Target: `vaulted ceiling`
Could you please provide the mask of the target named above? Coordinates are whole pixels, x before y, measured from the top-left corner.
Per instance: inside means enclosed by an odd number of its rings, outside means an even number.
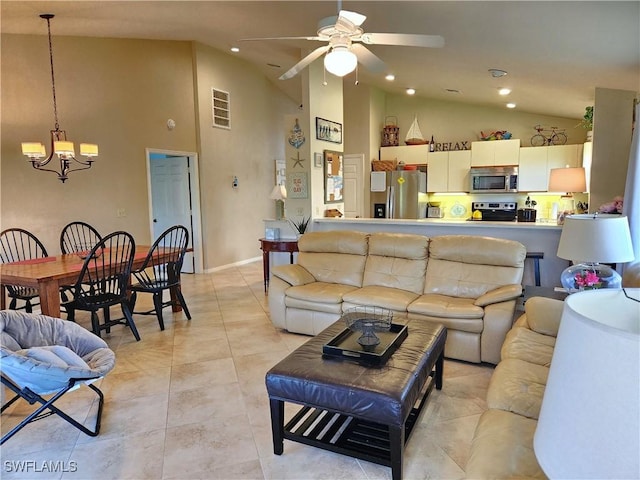
[[[573,118],[582,118],[585,106],[593,104],[595,87],[640,91],[640,1],[543,2],[425,1],[345,1],[340,7],[368,16],[363,25],[365,32],[413,33],[442,35],[446,45],[441,49],[374,45],[369,47],[397,77],[394,82],[385,81],[384,74],[373,74],[360,67],[358,71],[360,84],[373,84],[389,92],[402,93],[408,87],[415,88],[418,96],[502,107],[508,101],[517,103],[517,110]],[[341,2],[324,1],[1,1],[1,33],[46,35],[46,24],[38,15],[42,13],[55,13],[51,33],[58,35],[198,41],[226,51],[234,45],[240,48],[238,56],[251,62],[296,101],[302,101],[300,76],[281,82],[278,77],[321,43],[304,40],[239,41],[248,37],[315,36],[319,19],[337,14]],[[492,68],[508,71],[507,77],[494,78],[487,71]],[[508,86],[513,92],[507,97],[498,96],[497,89]],[[345,77],[346,82],[355,81],[355,74]]]

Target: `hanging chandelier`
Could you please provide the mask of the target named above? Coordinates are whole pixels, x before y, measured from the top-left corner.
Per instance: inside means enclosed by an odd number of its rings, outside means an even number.
[[[56,173],[59,179],[64,183],[67,179],[70,172],[91,168],[93,160],[98,154],[98,145],[92,144],[80,143],[80,154],[87,159],[76,158],[74,143],[67,140],[66,132],[59,128],[57,109],[52,45],[50,21],[55,16],[51,14],[43,14],[39,16],[47,21],[49,47],[51,74],[55,127],[50,131],[51,139],[51,149],[48,157],[44,144],[37,142],[22,142],[22,152],[29,160],[35,169]],[[49,165],[54,159],[54,155],[58,157],[60,166],[59,170],[55,170],[55,162]]]

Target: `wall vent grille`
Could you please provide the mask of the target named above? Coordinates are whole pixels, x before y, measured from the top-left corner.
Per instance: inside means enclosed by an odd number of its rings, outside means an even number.
[[[223,91],[212,87],[212,104],[213,126],[218,128],[231,129],[230,108],[230,96],[229,92]]]

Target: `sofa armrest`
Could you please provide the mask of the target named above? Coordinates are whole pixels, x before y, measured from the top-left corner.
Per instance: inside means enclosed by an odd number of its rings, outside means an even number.
[[[292,286],[296,286],[308,284],[316,281],[315,277],[304,268],[298,264],[288,264],[286,265],[279,265],[272,268],[271,271],[272,275],[286,282]]]
[[[564,302],[560,300],[542,297],[530,297],[525,304],[525,312],[528,325],[530,329],[541,334],[556,337],[557,335],[564,306]]]
[[[477,306],[484,307],[491,304],[512,300],[518,298],[522,292],[522,286],[519,284],[515,284],[509,285],[502,286],[488,292],[476,299],[474,303]]]

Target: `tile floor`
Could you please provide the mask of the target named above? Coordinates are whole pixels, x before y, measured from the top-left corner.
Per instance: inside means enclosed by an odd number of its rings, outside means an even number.
[[[261,261],[207,275],[184,275],[183,290],[193,318],[190,322],[181,313],[172,315],[169,308],[164,311],[166,330],[161,332],[154,316],[134,316],[143,341],[136,342],[128,329],[115,327],[110,335],[102,335],[117,355],[116,368],[99,385],[106,397],[100,434],[92,439],[55,416],[30,424],[2,446],[0,478],[10,479],[391,479],[390,468],[351,458],[285,440],[283,456],[273,455],[268,402],[264,381],[265,371],[310,337],[286,333],[274,328],[269,320],[267,298],[263,293]],[[405,450],[404,479],[460,479],[469,453],[470,442],[479,416],[486,408],[485,398],[492,367],[446,360],[443,391],[435,390]],[[94,419],[96,409],[92,392],[85,388],[65,396],[61,405],[77,416]],[[1,416],[3,433],[17,422],[15,412],[30,407],[23,402]],[[88,325],[87,319],[79,318],[80,323]]]

